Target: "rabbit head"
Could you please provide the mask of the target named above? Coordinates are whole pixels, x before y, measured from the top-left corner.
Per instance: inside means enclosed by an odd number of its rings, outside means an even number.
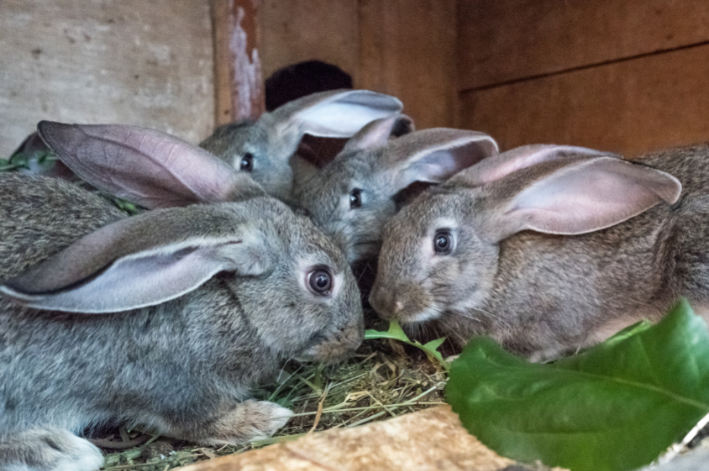
[[[623,160],[611,154],[570,146],[526,146],[493,157],[461,172],[444,184],[430,189],[392,218],[385,228],[377,275],[369,302],[381,316],[409,323],[437,320],[437,324],[463,344],[474,334],[488,334],[517,345],[519,351],[529,352],[520,339],[530,330],[517,320],[531,312],[551,312],[552,301],[545,305],[545,296],[564,295],[564,288],[545,284],[551,273],[559,273],[564,282],[581,284],[593,269],[582,265],[593,258],[597,243],[571,236],[591,233],[620,224],[662,202],[673,203],[679,196],[681,186],[678,180],[665,172]],[[571,303],[587,304],[582,295],[572,296]],[[575,272],[562,268],[567,261],[570,266],[582,266]],[[575,238],[577,245],[572,250],[566,243]],[[553,324],[548,318],[539,320],[539,324]],[[547,252],[536,249],[543,243]]]
[[[312,94],[285,104],[270,113],[264,113],[256,122],[243,122],[227,124],[218,128],[213,134],[199,145],[221,158],[236,170],[248,173],[270,194],[283,200],[288,200],[292,189],[294,177],[290,161],[303,135],[307,133],[315,136],[343,138],[351,136],[372,120],[400,112],[402,108],[401,102],[394,97],[364,90],[337,90]]]
[[[65,249],[4,283],[0,288],[3,296],[34,309],[79,313],[103,314],[128,311],[166,303],[199,289],[204,312],[194,311],[193,316],[204,317],[206,322],[218,312],[210,295],[215,283],[205,285],[219,273],[220,284],[238,301],[244,322],[251,327],[262,343],[282,357],[294,356],[327,361],[340,359],[359,345],[362,337],[361,311],[356,283],[341,252],[305,217],[297,215],[283,204],[269,197],[256,197],[242,202],[160,209],[115,222],[84,236]]]
[[[408,117],[401,115],[377,120],[367,125],[348,142],[342,152],[330,163],[294,191],[294,204],[306,210],[315,222],[340,245],[351,263],[377,254],[381,243],[381,233],[383,225],[397,210],[395,196],[414,182],[440,183],[457,172],[497,152],[497,145],[491,137],[479,132],[440,128],[418,131],[390,140],[392,134],[403,134],[402,129],[413,127]]]
[[[294,214],[287,206],[268,196],[247,174],[233,170],[208,152],[166,134],[137,127],[113,125],[68,125],[42,121],[38,127],[42,136],[76,174],[99,188],[151,208],[172,208],[169,213],[154,212],[104,227],[76,243],[76,248],[57,257],[69,257],[47,273],[52,273],[65,265],[64,277],[75,278],[64,286],[80,283],[71,292],[70,299],[83,298],[87,304],[92,298],[82,290],[94,292],[94,302],[124,299],[131,306],[91,304],[82,308],[68,301],[62,309],[60,287],[53,287],[52,306],[41,308],[77,312],[110,312],[134,309],[167,301],[195,289],[226,268],[217,264],[203,270],[181,263],[171,268],[165,260],[186,258],[204,261],[196,241],[210,239],[209,230],[233,234],[217,244],[220,248],[211,247],[214,242],[208,242],[204,249],[223,262],[236,250],[251,256],[237,272],[244,275],[233,282],[244,288],[237,297],[246,312],[257,313],[267,306],[275,313],[290,313],[287,322],[301,322],[280,343],[302,345],[302,337],[293,334],[299,330],[317,332],[321,340],[343,339],[342,352],[332,346],[307,350],[307,356],[324,360],[329,349],[336,358],[361,340],[361,308],[358,304],[356,284],[341,252],[306,217]],[[311,309],[314,325],[301,314],[305,301],[300,295],[312,296],[323,302]],[[268,337],[277,345],[277,335],[283,336],[282,322],[273,322],[264,327],[272,330]],[[279,281],[278,295],[266,295],[264,280],[268,278]],[[124,272],[118,269],[124,256],[131,261]],[[122,294],[103,296],[119,287],[113,284],[124,286]],[[160,252],[155,261],[137,254]],[[34,275],[30,284],[39,290],[42,285]],[[92,283],[79,282],[87,276],[96,277]],[[245,203],[237,207],[220,201]],[[154,282],[170,294],[161,294]],[[118,282],[124,276],[135,282]],[[325,335],[332,326],[334,337]],[[183,214],[174,206],[185,206]],[[81,268],[80,257],[89,268]],[[159,242],[163,236],[175,238]],[[189,205],[198,202],[214,205]],[[242,233],[239,227],[250,229]],[[44,270],[40,264],[35,270]],[[246,288],[255,283],[253,290]]]

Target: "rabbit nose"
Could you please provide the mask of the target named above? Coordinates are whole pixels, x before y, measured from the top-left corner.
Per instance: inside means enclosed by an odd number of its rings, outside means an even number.
[[[396,317],[397,314],[403,309],[404,305],[402,301],[396,298],[396,295],[393,291],[375,288],[370,295],[370,303],[380,317],[389,320]]]

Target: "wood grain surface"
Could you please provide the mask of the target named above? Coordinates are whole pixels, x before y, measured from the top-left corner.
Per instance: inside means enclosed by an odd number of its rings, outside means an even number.
[[[292,442],[276,444],[259,450],[218,458],[181,468],[181,471],[289,471],[312,470],[373,471],[405,470],[410,471],[458,470],[497,471],[513,465],[513,461],[499,456],[484,446],[461,426],[458,417],[446,406],[440,406],[388,420],[350,429],[334,429],[309,435]]]
[[[704,0],[596,0],[571,1],[547,0],[458,0],[458,60],[461,91],[582,67],[703,43],[709,41],[709,3]]]
[[[663,147],[709,140],[709,45],[695,47],[517,83],[461,94],[461,119],[463,127],[488,132],[506,149],[529,143],[553,143],[578,145],[621,153],[628,156]]]
[[[89,3],[75,0],[3,0],[0,6],[0,157],[7,157],[35,128],[37,122],[43,119],[79,123],[122,123],[146,126],[178,135],[192,142],[197,142],[211,133],[214,121],[212,37],[208,2],[193,0],[174,2],[170,0],[139,1],[107,0]]]

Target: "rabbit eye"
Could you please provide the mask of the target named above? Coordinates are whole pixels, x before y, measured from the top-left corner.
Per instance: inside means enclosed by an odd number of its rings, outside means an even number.
[[[434,237],[434,250],[436,254],[441,255],[447,255],[451,253],[453,245],[453,241],[451,233],[447,230],[438,230]]]
[[[362,203],[361,198],[361,190],[359,189],[353,189],[351,192],[349,197],[350,201],[350,205],[351,209],[353,209],[360,208]]]
[[[244,171],[251,172],[253,168],[253,157],[254,157],[252,153],[246,153],[242,158],[240,164],[240,170]]]
[[[323,267],[319,267],[309,273],[307,283],[310,289],[313,294],[324,296],[330,294],[332,286],[332,277],[327,269]]]

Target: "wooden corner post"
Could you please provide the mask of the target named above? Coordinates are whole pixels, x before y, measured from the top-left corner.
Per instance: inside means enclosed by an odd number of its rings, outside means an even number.
[[[258,0],[211,0],[211,12],[213,28],[214,50],[215,126],[235,121],[258,118],[265,110],[264,85],[261,68],[261,62],[258,50],[259,37],[258,24]]]

